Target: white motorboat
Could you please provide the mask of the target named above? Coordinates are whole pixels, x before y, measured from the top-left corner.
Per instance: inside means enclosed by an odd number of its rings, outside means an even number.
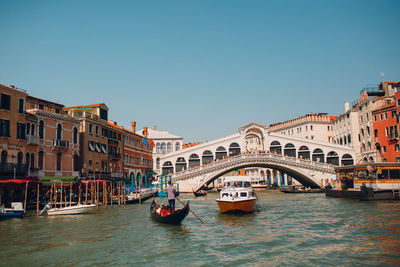
[[[68,215],[81,214],[85,214],[95,212],[96,205],[94,204],[86,204],[88,205],[82,204],[76,204],[78,205],[64,207],[60,208],[52,208],[47,210],[47,214],[48,216],[59,215]]]

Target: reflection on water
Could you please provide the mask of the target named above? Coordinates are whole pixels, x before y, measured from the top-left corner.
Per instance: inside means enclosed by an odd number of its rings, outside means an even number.
[[[249,266],[272,265],[342,265],[346,266],[361,265],[400,265],[400,202],[363,202],[343,199],[327,198],[321,194],[288,195],[273,191],[271,192],[258,192],[257,211],[250,214],[233,215],[229,214],[220,214],[216,203],[217,193],[210,193],[205,197],[195,198],[190,194],[180,196],[185,201],[190,199],[192,210],[206,222],[202,224],[191,214],[178,226],[160,224],[151,220],[149,214],[150,202],[139,205],[130,205],[119,208],[115,207],[94,214],[67,216],[32,216],[21,219],[13,219],[1,222],[0,249],[0,265],[22,266],[65,265],[79,266],[86,265],[142,265],[146,266],[163,265],[193,266],[214,265],[244,265]]]

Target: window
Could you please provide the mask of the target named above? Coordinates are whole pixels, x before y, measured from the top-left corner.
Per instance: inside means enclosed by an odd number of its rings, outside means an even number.
[[[74,127],[73,132],[73,143],[76,144],[77,144],[78,140],[78,131],[76,127]]]
[[[39,137],[40,139],[44,139],[44,121],[40,121],[39,124]]]
[[[386,152],[386,146],[383,146],[383,152]]]
[[[121,135],[122,134],[118,133],[118,140],[121,141]]]
[[[1,153],[1,163],[7,163],[7,151],[5,150],[4,149]]]
[[[348,138],[348,144],[352,143],[351,142],[351,135],[349,133]]]
[[[366,120],[368,123],[369,119],[369,115],[370,114],[366,113]]]
[[[169,141],[167,144],[167,153],[170,153],[172,149],[172,145]]]
[[[26,135],[30,135],[30,125],[28,122],[26,125]]]
[[[380,116],[380,120],[383,120],[383,114],[381,112]]]
[[[23,123],[17,123],[17,139],[19,139],[24,140],[25,138],[25,124]]]
[[[379,137],[378,136],[378,129],[375,129],[374,132],[375,138]]]
[[[2,92],[1,97],[1,109],[8,110],[10,110],[10,95],[4,94]]]
[[[313,131],[313,125],[310,125],[310,130]],[[313,138],[312,137],[312,139],[313,139]]]
[[[92,136],[93,132],[93,125],[91,124],[89,124],[89,132]]]
[[[386,111],[385,116],[386,121],[388,119],[388,115]]]
[[[20,113],[24,113],[24,99],[21,99],[20,97],[19,101],[18,112]]]
[[[44,152],[42,151],[41,150],[38,154],[38,168],[41,170],[43,170],[43,162]]]
[[[0,119],[0,136],[9,137],[10,137],[10,122],[11,121],[7,120]]]
[[[56,108],[55,111],[55,113],[60,113],[60,109]]]
[[[105,110],[100,108],[100,119],[102,119],[106,121],[108,120],[108,114],[107,110]]]
[[[59,124],[57,126],[56,138],[57,140],[61,140],[62,138],[62,126],[63,125]]]
[[[39,104],[39,109],[41,110],[45,109],[44,108],[43,104]]]
[[[178,151],[180,150],[180,144],[178,141],[175,145],[175,150]]]
[[[97,137],[99,134],[99,128],[96,124],[95,129],[95,133]]]
[[[389,136],[389,127],[385,127],[386,132],[386,136]]]
[[[400,151],[400,145],[399,144],[395,144],[395,150],[396,152]]]
[[[62,165],[61,167],[62,163],[61,165],[62,155],[62,153],[57,153],[57,162],[56,166],[57,164],[56,169],[57,171],[61,171]]]
[[[374,115],[374,122],[378,121],[377,120],[377,116],[375,115]]]
[[[35,124],[32,124],[31,127],[31,135],[33,136],[37,135],[35,133]]]

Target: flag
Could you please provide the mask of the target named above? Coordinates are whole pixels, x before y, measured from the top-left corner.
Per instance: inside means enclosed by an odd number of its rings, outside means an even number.
[[[144,144],[148,147],[150,148],[150,146],[146,137],[144,137],[143,141],[143,145]]]
[[[5,204],[3,204],[0,209],[0,213],[3,214],[7,213],[6,212],[4,205]]]

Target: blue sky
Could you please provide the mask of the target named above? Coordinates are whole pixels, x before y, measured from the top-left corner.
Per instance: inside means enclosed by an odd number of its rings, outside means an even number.
[[[110,109],[109,117],[126,127],[130,127],[130,121],[136,120],[139,128],[145,126],[156,127],[184,137],[185,142],[213,140],[236,132],[238,128],[252,121],[268,124],[293,118],[311,112],[327,112],[333,116],[343,112],[344,101],[352,101],[358,98],[360,90],[366,85],[379,83],[381,71],[385,73],[385,80],[400,81],[400,25],[398,17],[400,1],[162,1],[10,1],[0,0],[1,21],[0,28],[2,39],[0,43],[0,84],[13,85],[27,90],[29,94],[69,106],[105,102]]]

